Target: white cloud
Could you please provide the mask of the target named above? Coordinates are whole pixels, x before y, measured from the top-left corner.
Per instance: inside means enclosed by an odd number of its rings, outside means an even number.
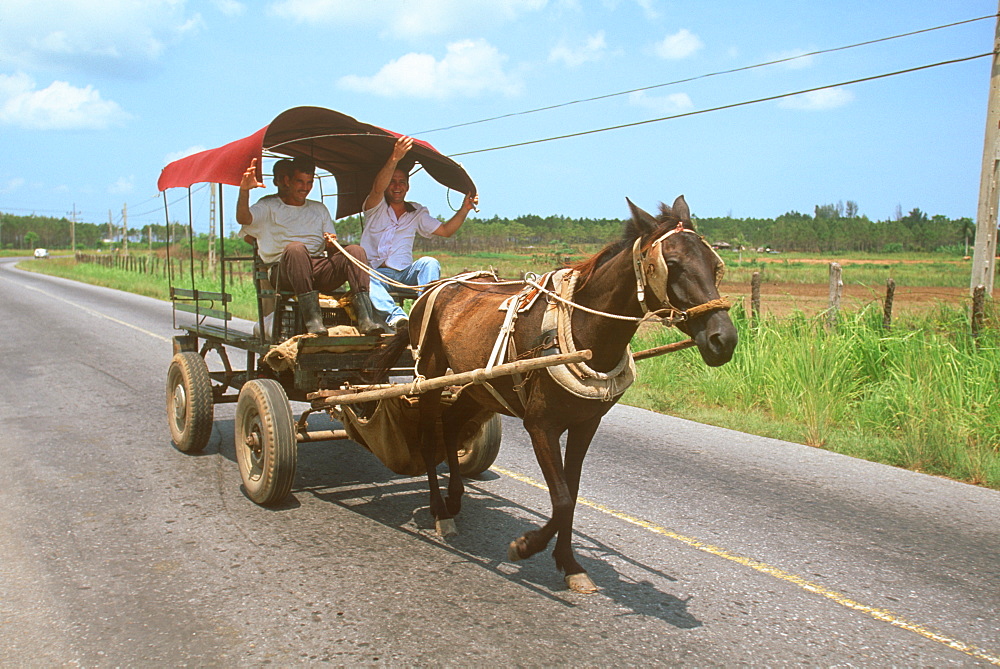
[[[678,93],[659,96],[648,95],[645,91],[637,91],[629,94],[629,103],[635,106],[652,110],[658,113],[670,114],[683,113],[694,109],[694,105],[687,93]]]
[[[121,177],[114,183],[109,186],[107,190],[109,194],[130,194],[134,189],[135,176],[131,175],[127,177]]]
[[[643,15],[648,19],[654,19],[659,18],[660,14],[656,7],[657,0],[635,0],[635,4],[643,11]],[[615,11],[623,4],[623,0],[601,0],[601,4],[608,10]],[[576,0],[572,0],[574,5],[578,4]]]
[[[6,182],[0,185],[0,192],[5,194],[12,193],[20,189],[27,181],[23,178],[18,177],[7,180]]]
[[[636,0],[637,4],[644,10],[644,13],[647,18],[657,18],[661,15],[655,6],[655,0]]]
[[[444,99],[459,95],[471,97],[487,92],[496,92],[506,95],[517,95],[521,88],[520,81],[514,76],[505,72],[503,67],[506,57],[483,39],[454,42],[448,45],[446,54],[440,61],[430,54],[409,53],[384,65],[377,73],[369,77],[350,75],[341,78],[338,83],[342,88],[387,97],[407,97]]]
[[[0,123],[31,129],[49,130],[54,129],[102,129],[125,122],[129,117],[116,102],[102,99],[99,92],[91,86],[79,88],[62,81],[56,81],[39,91],[34,81],[23,72],[13,75],[0,75]]]
[[[245,12],[246,7],[243,3],[236,0],[213,0],[213,3],[220,12],[227,16],[231,17],[241,15]]]
[[[42,67],[53,67],[68,71],[101,72],[115,76],[133,76],[159,59],[167,47],[201,25],[200,15],[187,13],[184,0],[16,0],[4,0],[3,17],[0,21],[0,61],[14,68],[30,70]]]
[[[577,67],[586,63],[600,60],[607,54],[607,49],[604,30],[586,38],[582,44],[571,46],[562,41],[550,51],[549,61],[561,61],[569,67]]]
[[[413,38],[445,34],[461,29],[467,31],[483,26],[493,26],[510,21],[525,13],[542,10],[549,0],[290,0],[277,0],[270,7],[272,13],[280,17],[300,22],[336,25],[380,25],[386,34],[396,37]]]
[[[785,108],[812,111],[818,111],[836,108],[846,105],[853,101],[855,97],[851,91],[842,87],[835,87],[822,89],[783,99],[779,102],[779,106]]]
[[[166,165],[180,159],[206,150],[206,147],[199,145],[195,145],[186,149],[168,154],[164,159],[164,165]]]
[[[702,48],[703,44],[701,40],[687,29],[681,29],[676,33],[669,35],[661,41],[656,43],[654,51],[660,58],[673,60],[686,58]]]

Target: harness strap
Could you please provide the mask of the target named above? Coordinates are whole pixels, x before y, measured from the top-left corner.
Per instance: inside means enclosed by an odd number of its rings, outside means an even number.
[[[643,258],[640,250],[641,240],[641,236],[634,241],[632,254],[633,256],[633,268],[635,273],[637,285],[636,290],[638,301],[644,312],[648,313],[650,311],[645,302],[645,281],[643,269]]]
[[[505,301],[506,314],[493,349],[486,365],[487,371],[504,362],[505,353],[509,355],[512,361],[516,356],[516,350],[513,343],[512,335],[519,308],[520,298],[527,292],[523,289],[520,293]],[[482,383],[490,393],[496,399],[509,411],[519,417],[523,417],[523,411],[519,412],[515,410],[489,382]],[[525,405],[526,397],[521,382],[520,374],[514,374],[515,387],[522,405]]]
[[[728,310],[732,308],[732,303],[724,297],[719,298],[691,308],[686,311],[687,317],[690,321],[707,313],[718,310]]]

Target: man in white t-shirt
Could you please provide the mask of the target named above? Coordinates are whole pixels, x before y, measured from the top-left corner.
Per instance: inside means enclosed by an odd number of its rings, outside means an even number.
[[[370,280],[367,274],[336,249],[332,242],[336,237],[333,221],[325,205],[307,198],[313,186],[315,166],[309,159],[295,158],[287,170],[275,175],[280,185],[278,195],[260,198],[253,206],[249,205],[249,190],[264,186],[256,179],[256,159],[252,160],[241,181],[235,216],[241,226],[241,235],[254,237],[257,241],[259,255],[265,263],[277,263],[277,284],[282,287],[289,287],[295,292],[307,331],[316,334],[326,334],[318,299],[320,291],[331,292],[347,281],[352,289],[352,302],[357,315],[358,329],[364,334],[381,334],[389,331],[388,326],[375,315],[369,294]],[[369,260],[359,245],[348,245],[344,250],[365,264]]]
[[[413,145],[412,137],[402,136],[396,140],[391,156],[376,176],[373,186],[364,203],[364,224],[361,243],[373,268],[390,279],[410,285],[424,285],[440,279],[440,263],[433,257],[422,257],[414,262],[412,252],[416,233],[428,239],[434,236],[450,237],[459,229],[478,202],[478,194],[467,193],[461,206],[452,218],[443,224],[431,215],[426,207],[404,200],[409,188],[409,176],[407,171],[399,167],[399,163]],[[388,314],[388,323],[395,328],[406,323],[405,313],[386,292],[372,290],[372,301],[375,308]],[[382,283],[373,278],[373,286]]]

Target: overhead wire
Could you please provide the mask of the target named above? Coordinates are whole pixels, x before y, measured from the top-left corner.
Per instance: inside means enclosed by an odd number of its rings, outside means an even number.
[[[995,18],[997,13],[842,46],[819,50],[741,67],[698,75],[678,80],[555,104],[422,131],[413,135],[423,135],[571,106],[690,82],[779,64],[823,54],[847,50]],[[939,62],[892,72],[770,96],[693,111],[555,136],[451,154],[451,158],[554,141],[643,125],[761,103],[791,97],[834,87],[851,85],[968,61],[993,55],[993,51],[973,56]],[[158,209],[132,214],[137,218],[157,213]],[[208,185],[202,184],[191,192],[192,195]],[[141,202],[138,206],[159,198],[159,195]],[[186,194],[167,204],[172,205],[182,200]]]
[[[450,157],[464,156],[542,143],[622,129],[675,119],[693,116],[801,95],[821,90],[850,85],[906,74],[942,66],[965,62],[985,57],[994,56],[994,51],[910,68],[902,70],[804,89],[792,92],[780,94],[698,110],[666,116],[582,131],[555,136],[450,154]]]
[[[573,105],[596,101],[696,81],[702,79],[736,73],[793,61],[818,55],[851,49],[944,29],[984,20],[996,18],[998,14],[993,14],[960,21],[842,46],[819,50],[764,62],[685,78],[663,83],[559,103],[532,109],[520,111],[413,133],[414,136],[423,135],[525,115],[552,110]]]

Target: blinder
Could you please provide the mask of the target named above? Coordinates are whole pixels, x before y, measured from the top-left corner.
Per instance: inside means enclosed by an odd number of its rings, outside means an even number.
[[[673,307],[667,295],[668,276],[668,268],[662,252],[662,244],[670,236],[681,232],[685,232],[697,235],[700,242],[705,245],[716,259],[715,274],[715,284],[718,289],[726,271],[724,262],[715,250],[696,231],[685,228],[681,222],[676,227],[668,231],[653,241],[647,254],[641,252],[641,238],[637,239],[633,246],[633,261],[637,282],[637,297],[644,311],[651,312],[645,303],[645,290],[647,286],[660,303],[682,316],[674,321],[682,321],[687,319],[687,312]]]

